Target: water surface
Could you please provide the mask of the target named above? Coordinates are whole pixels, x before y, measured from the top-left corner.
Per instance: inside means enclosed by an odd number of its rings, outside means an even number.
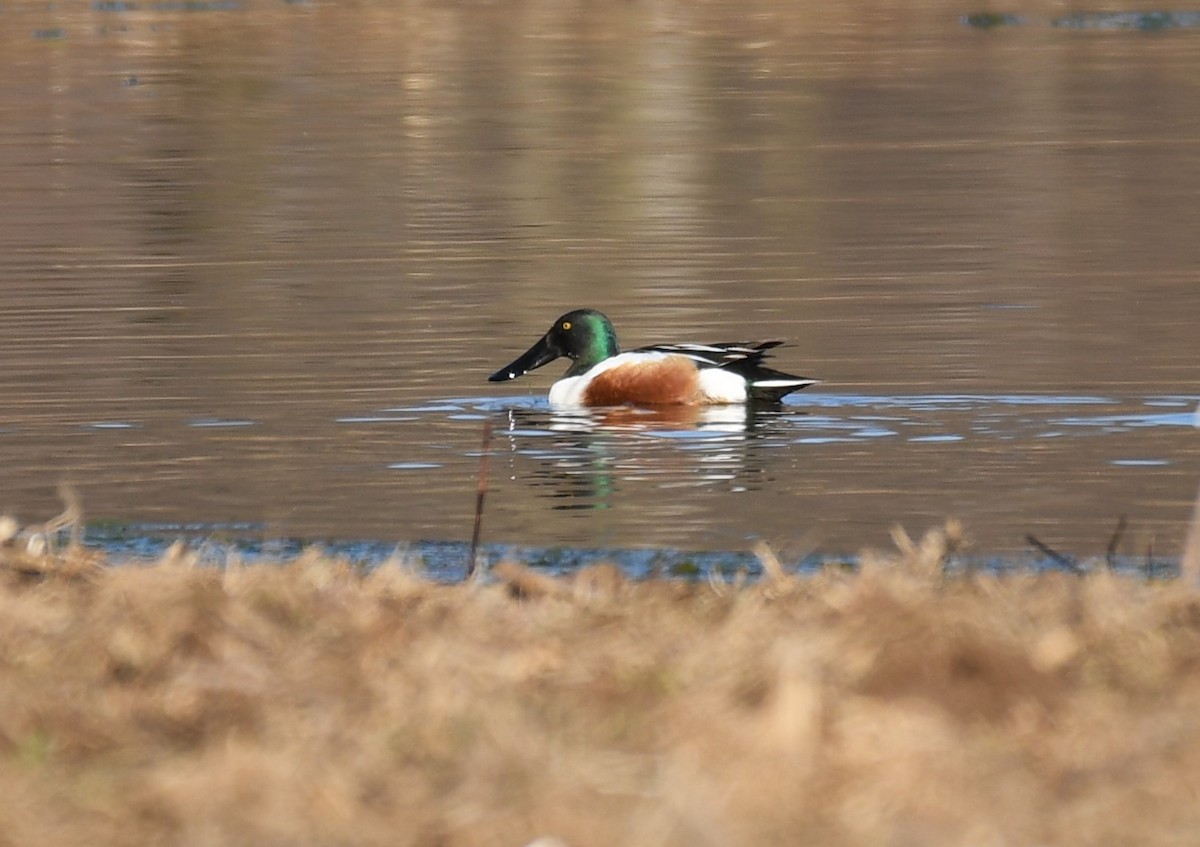
[[[31,3],[12,2],[0,13],[0,391],[0,506],[31,521],[55,510],[58,481],[73,480],[91,516],[142,525],[232,527],[265,538],[462,542],[470,533],[483,420],[496,422],[485,536],[493,543],[553,547],[742,550],[759,537],[793,554],[885,544],[895,522],[915,531],[960,516],[983,552],[1023,551],[1030,532],[1061,549],[1099,554],[1123,514],[1129,554],[1177,549],[1200,478],[1196,322],[1200,314],[1200,111],[1200,30],[1056,25],[1058,7],[1024,7],[1018,24],[985,28],[964,24],[962,4],[618,4]],[[825,382],[759,413],[554,415],[543,400],[557,365],[502,387],[483,382],[565,311],[583,305],[607,311],[626,343],[787,337],[776,364]]]

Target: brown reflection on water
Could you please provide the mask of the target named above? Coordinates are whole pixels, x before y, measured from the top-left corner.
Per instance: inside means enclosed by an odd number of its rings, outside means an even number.
[[[602,307],[628,342],[790,337],[779,363],[827,380],[815,391],[903,396],[934,393],[1098,395],[1135,408],[1145,396],[1196,395],[1200,184],[1200,32],[1076,32],[1049,27],[1057,6],[1028,6],[1026,25],[985,33],[961,26],[962,4],[439,4],[244,2],[185,12],[180,4],[6,3],[0,41],[0,392],[1,505],[29,515],[50,509],[59,478],[76,479],[93,514],[128,520],[252,521],[284,534],[459,539],[468,534],[481,410],[443,399],[497,396],[482,380],[568,307]],[[515,463],[495,499],[494,536],[533,543],[741,546],[752,532],[779,539],[814,535],[835,549],[884,540],[889,524],[963,516],[985,546],[1009,549],[1032,527],[1080,549],[1099,545],[1097,528],[1128,512],[1166,545],[1180,537],[1198,472],[1193,431],[1145,429],[1101,439],[927,442],[741,444],[727,485],[690,490],[704,451],[646,450],[631,436],[586,435],[608,451],[582,489],[571,475],[555,510],[545,500],[556,463]],[[543,394],[554,374],[541,372],[500,391]],[[1161,468],[1111,465],[1121,457],[1163,457]],[[664,432],[695,427],[687,421],[658,421]]]

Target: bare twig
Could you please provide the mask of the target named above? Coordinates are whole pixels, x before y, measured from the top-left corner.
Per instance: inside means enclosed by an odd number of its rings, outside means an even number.
[[[1110,570],[1116,568],[1116,555],[1120,541],[1124,533],[1127,526],[1126,516],[1121,515],[1108,544],[1106,551],[1106,559],[1107,565]]]
[[[1045,544],[1032,534],[1027,534],[1025,537],[1027,542],[1036,548],[1051,559],[1057,564],[1068,569],[1074,573],[1082,573],[1083,569],[1076,560],[1057,551]]]
[[[488,465],[493,425],[493,421],[489,418],[484,421],[479,475],[478,479],[473,531],[466,573],[467,578],[472,577],[476,572],[478,561],[477,557],[481,531],[483,509],[488,487]]]

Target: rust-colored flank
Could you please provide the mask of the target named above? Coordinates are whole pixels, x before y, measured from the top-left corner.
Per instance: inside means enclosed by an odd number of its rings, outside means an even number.
[[[682,356],[670,356],[657,361],[620,365],[597,375],[585,389],[582,400],[586,406],[647,405],[679,405],[694,404],[700,401],[698,369],[690,359]]]

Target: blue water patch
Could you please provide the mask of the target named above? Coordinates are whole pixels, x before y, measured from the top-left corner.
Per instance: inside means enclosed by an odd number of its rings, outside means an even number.
[[[247,419],[228,419],[206,418],[199,418],[188,421],[186,425],[197,428],[247,427],[246,426],[254,426],[257,422]]]
[[[361,540],[315,542],[311,539],[251,537],[263,528],[252,524],[126,524],[99,522],[85,527],[84,545],[104,551],[116,565],[147,564],[159,559],[177,542],[206,566],[223,567],[232,564],[287,563],[314,549],[368,571],[389,562],[398,562],[435,581],[456,582],[463,579],[470,550],[468,543],[455,541],[419,541],[403,543]],[[552,575],[568,575],[590,565],[612,563],[630,578],[728,579],[742,573],[753,579],[762,575],[761,563],[751,551],[692,551],[673,549],[546,547],[485,543],[478,552],[486,566],[510,560]],[[979,570],[998,573],[1061,571],[1065,562],[1047,555],[1017,555],[999,556],[953,556],[946,564],[947,574]],[[1115,556],[1110,560],[1069,561],[1071,571],[1090,571],[1110,567],[1116,572],[1155,578],[1173,577],[1178,571],[1178,561]],[[782,557],[785,570],[800,575],[813,575],[827,568],[856,568],[859,557],[817,553],[797,558]]]
[[[103,421],[84,425],[87,428],[102,430],[116,430],[137,428],[141,425],[133,423],[118,421]]]
[[[1075,405],[1100,405],[1116,403],[1113,398],[1084,395],[910,395],[904,396],[813,393],[789,399],[786,408],[842,408],[865,407],[880,409],[905,409],[921,411],[968,411],[979,408],[1012,406],[1025,407]]]
[[[901,437],[907,442],[949,444],[979,437],[1008,442],[1026,439],[1055,439],[1124,433],[1133,429],[1200,425],[1200,418],[1191,411],[1198,398],[1190,395],[1159,395],[1136,399],[1083,394],[948,394],[886,395],[813,393],[791,397],[782,406],[770,408],[737,407],[741,412],[694,410],[692,416],[634,409],[614,410],[553,410],[543,398],[522,398],[515,406],[493,398],[479,401],[461,400],[454,402],[480,410],[508,414],[507,427],[497,426],[496,437],[521,441],[537,434],[592,433],[626,433],[668,443],[686,444],[723,443],[727,440],[753,439],[755,449],[788,445],[820,445]],[[1084,408],[1102,410],[1103,414],[1079,414]]]
[[[807,415],[802,417],[789,417],[785,419],[793,428],[801,431],[818,430],[829,430],[840,433],[836,436],[828,436],[832,440],[849,440],[853,438],[883,438],[898,435],[896,430],[879,426],[875,423],[880,420],[904,420],[890,417],[886,418],[875,416],[856,416],[845,419],[826,415]],[[808,441],[806,437],[797,443],[825,443]]]
[[[1165,426],[1181,426],[1190,427],[1194,425],[1194,416],[1191,412],[1179,413],[1111,415],[1092,417],[1072,417],[1053,420],[1051,423],[1066,426],[1080,426],[1105,428],[1111,431],[1123,431],[1134,428]]]
[[[414,470],[435,469],[444,466],[439,463],[417,462],[400,462],[388,464],[386,468],[396,470]]]
[[[896,431],[887,429],[872,427],[867,427],[861,429],[855,433],[858,438],[881,438],[894,436],[898,434]]]
[[[455,404],[453,405],[436,405],[407,407],[389,408],[381,410],[381,414],[389,414],[398,413],[402,414],[425,413],[454,413],[464,411],[464,407],[460,405]]]
[[[548,400],[545,396],[525,395],[501,397],[464,398],[453,401],[482,411],[499,412],[514,410],[537,410],[550,411]]]
[[[1200,27],[1200,12],[1192,11],[1131,11],[1121,12],[1075,12],[1050,22],[1053,27],[1086,30],[1123,30],[1156,31],[1167,29]]]
[[[413,422],[421,419],[416,416],[394,416],[376,415],[372,416],[338,417],[334,422],[342,424],[396,423],[397,422]]]
[[[302,539],[266,539],[243,537],[213,539],[215,535],[226,535],[239,527],[243,533],[255,531],[250,525],[212,525],[96,523],[85,528],[84,544],[104,551],[116,564],[139,564],[158,560],[177,542],[203,564],[222,567],[234,561],[249,565],[267,562],[289,562],[313,548],[367,570],[398,560],[433,580],[454,582],[463,579],[470,546],[465,542],[427,541],[392,543],[369,540],[331,541],[320,543]],[[670,549],[580,548],[486,544],[479,549],[484,562],[515,561],[554,575],[568,574],[588,565],[613,562],[629,577],[713,577],[745,572],[754,576],[761,571],[757,558],[750,552],[698,552]],[[825,561],[815,556],[789,564],[798,570],[814,570]]]
[[[710,441],[731,440],[731,434],[718,429],[697,429],[695,430],[648,430],[644,432],[647,437],[678,440],[705,440]]]
[[[1170,461],[1162,459],[1115,459],[1110,462],[1111,465],[1125,467],[1158,467],[1171,465]]]

